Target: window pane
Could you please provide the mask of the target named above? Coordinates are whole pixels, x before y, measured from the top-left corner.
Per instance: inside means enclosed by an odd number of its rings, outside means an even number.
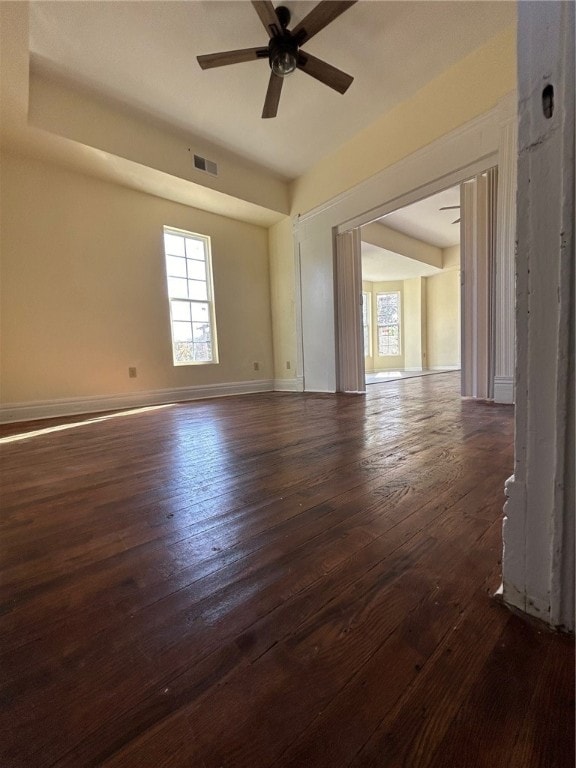
[[[205,281],[206,279],[206,272],[205,263],[200,261],[188,260],[188,277],[191,279]]]
[[[209,314],[209,305],[202,303],[191,303],[191,316],[193,321],[202,322],[209,322],[210,317]]]
[[[212,352],[211,343],[206,342],[204,343],[198,343],[194,345],[194,353],[196,361],[209,362],[212,360]]]
[[[180,301],[171,301],[172,319],[174,320],[185,321],[189,322],[191,318],[190,315],[190,305],[188,302]]]
[[[395,325],[393,326],[379,326],[378,331],[378,338],[379,354],[383,356],[388,355],[400,355],[399,332],[399,326]]]
[[[174,341],[187,341],[192,340],[192,327],[191,323],[175,321],[172,325],[173,329],[173,335]]]
[[[204,242],[202,241],[190,238],[186,238],[186,254],[188,258],[202,260],[202,262],[205,258]]]
[[[378,349],[379,355],[389,355],[388,346],[388,342],[387,335],[385,327],[378,327]]]
[[[188,284],[189,298],[193,300],[207,300],[207,291],[206,284],[203,282],[192,280],[188,280]]]
[[[183,258],[172,256],[167,256],[166,260],[167,264],[167,273],[169,276],[182,277],[186,278],[186,262],[185,258]]]
[[[186,277],[186,259],[182,259],[178,256],[166,256],[166,270],[170,277]]]
[[[180,236],[169,234],[164,234],[165,252],[167,254],[179,256],[185,256],[184,244],[184,238]]]
[[[205,323],[193,323],[193,338],[194,342],[205,342],[210,341],[210,328],[209,324]]]
[[[194,362],[193,350],[193,346],[192,342],[177,342],[175,341],[173,346],[174,352],[174,358],[175,362],[180,363]]]
[[[395,324],[399,322],[399,294],[395,293],[377,294],[377,316],[379,325],[391,324]]]
[[[188,298],[187,287],[187,281],[184,279],[172,277],[168,277],[168,286],[169,296],[172,298]]]

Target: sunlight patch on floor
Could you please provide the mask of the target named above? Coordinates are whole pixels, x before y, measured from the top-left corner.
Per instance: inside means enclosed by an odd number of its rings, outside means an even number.
[[[146,412],[172,407],[173,404],[161,404],[163,405],[150,406],[112,413],[107,415],[70,423],[49,427],[9,436],[0,439],[0,444],[5,444],[24,440],[48,434],[76,428],[82,426],[124,416],[135,415]]]

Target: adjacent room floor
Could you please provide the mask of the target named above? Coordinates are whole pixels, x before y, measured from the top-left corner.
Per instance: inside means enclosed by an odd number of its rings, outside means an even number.
[[[424,376],[440,374],[450,372],[448,369],[444,370],[436,370],[424,369],[419,371],[397,370],[380,371],[375,373],[366,373],[365,378],[365,384],[376,384],[401,380],[407,378],[412,378]]]
[[[574,762],[573,642],[509,611],[492,596],[500,583],[503,485],[512,470],[513,408],[459,399],[459,373],[408,379],[369,389],[367,396],[273,393],[193,402],[103,418],[70,419],[1,430],[2,491],[0,765],[9,768],[105,766],[109,768],[304,768],[358,766],[425,768],[569,768]],[[38,431],[60,423],[59,431]]]

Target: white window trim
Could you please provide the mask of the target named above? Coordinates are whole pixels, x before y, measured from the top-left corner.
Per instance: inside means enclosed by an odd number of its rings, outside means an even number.
[[[169,311],[170,329],[173,365],[179,367],[183,366],[214,365],[219,363],[216,323],[212,263],[211,240],[209,236],[165,225],[163,229],[163,237],[162,241],[164,258],[164,269],[166,280],[166,292]],[[166,253],[164,238],[165,234],[170,234],[202,241],[205,255],[206,285],[207,299],[202,301],[170,296]],[[211,335],[211,342],[212,360],[177,361],[175,357],[175,344],[173,327],[172,306],[172,301],[181,301],[190,305],[195,303],[208,304]]]
[[[388,358],[393,357],[399,357],[403,355],[402,348],[402,300],[401,291],[397,290],[386,290],[382,291],[378,291],[376,295],[376,348],[378,357],[384,357]],[[398,298],[398,306],[399,310],[398,321],[398,354],[384,354],[380,353],[379,334],[379,328],[382,327],[378,322],[378,296],[383,295],[395,294]]]

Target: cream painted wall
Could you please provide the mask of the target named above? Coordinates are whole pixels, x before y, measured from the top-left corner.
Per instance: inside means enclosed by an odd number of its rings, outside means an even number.
[[[217,383],[272,379],[273,373],[268,235],[266,230],[81,175],[33,159],[4,154],[1,165],[2,215],[1,244],[2,273],[1,300],[2,347],[0,392],[3,403],[115,394]],[[169,320],[162,246],[163,224],[209,235],[212,239],[213,264],[220,365],[174,367],[172,363]],[[128,379],[128,366],[137,366],[138,378]],[[253,361],[260,362],[260,371],[253,371]]]
[[[450,247],[442,249],[442,268],[447,269],[451,268],[460,269],[460,245],[455,245]]]
[[[291,219],[287,217],[268,230],[269,242],[273,345],[274,353],[274,375],[276,379],[294,379],[297,375],[297,342],[295,304],[295,274],[294,267],[295,261]]]
[[[404,308],[403,312],[404,324],[404,367],[408,370],[420,370],[427,367],[427,358],[426,347],[427,343],[426,290],[426,278],[418,277],[404,281]]]
[[[500,99],[516,87],[516,30],[513,24],[486,44],[460,61],[415,94],[366,128],[345,144],[335,153],[325,158],[292,184],[292,214],[304,213],[356,185],[465,123],[495,107]]]
[[[428,368],[460,367],[460,270],[455,268],[450,268],[437,275],[426,277],[427,325],[427,344]]]

